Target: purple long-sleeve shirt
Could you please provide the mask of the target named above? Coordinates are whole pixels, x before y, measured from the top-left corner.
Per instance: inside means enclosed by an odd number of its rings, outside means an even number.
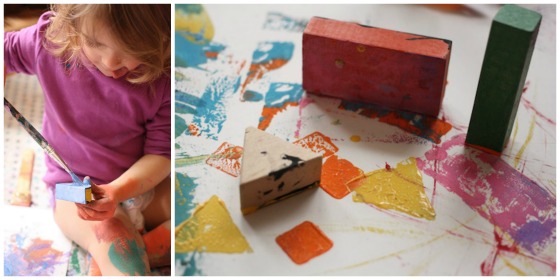
[[[78,176],[90,176],[96,184],[105,184],[117,178],[142,156],[148,154],[162,155],[170,159],[171,149],[171,82],[169,76],[163,75],[154,84],[154,91],[147,85],[135,85],[126,81],[124,77],[117,79],[105,76],[96,69],[83,66],[68,71],[60,59],[55,57],[43,46],[45,31],[50,22],[51,12],[47,12],[40,17],[37,24],[17,32],[6,32],[4,42],[4,59],[7,72],[17,72],[37,75],[45,96],[45,104],[42,133],[50,144]],[[52,159],[46,157],[47,173],[44,180],[49,188],[59,183],[72,181],[69,175]],[[25,116],[25,108],[18,109]]]

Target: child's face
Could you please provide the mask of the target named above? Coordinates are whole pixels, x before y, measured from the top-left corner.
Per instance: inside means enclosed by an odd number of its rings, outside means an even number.
[[[102,73],[106,76],[117,79],[125,75],[130,71],[138,67],[141,63],[140,61],[121,51],[113,38],[111,37],[109,29],[102,26],[96,26],[96,32],[91,32],[92,29],[82,28],[82,48],[83,52],[89,61]]]

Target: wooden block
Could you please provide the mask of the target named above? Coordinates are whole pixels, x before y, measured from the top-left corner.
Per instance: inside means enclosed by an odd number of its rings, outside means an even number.
[[[31,149],[26,149],[23,153],[21,165],[16,187],[11,199],[10,204],[15,205],[29,207],[31,204],[31,185],[33,169],[34,159],[34,151]]]
[[[55,198],[59,200],[64,200],[73,202],[78,203],[85,204],[92,201],[92,196],[91,185],[89,179],[84,179],[84,181],[81,185],[74,182],[70,183],[60,183],[56,184],[55,189]]]
[[[466,139],[467,144],[489,152],[499,153],[503,151],[510,137],[532,55],[542,17],[539,13],[514,5],[506,5],[499,10],[493,20],[486,49],[474,104]]]
[[[444,94],[446,78],[452,43],[447,40],[389,30],[322,18],[314,17],[309,22],[303,34],[303,87],[307,92],[349,100],[376,104],[393,109],[409,111],[432,116],[438,116]]]
[[[248,127],[245,132],[244,151],[242,162],[240,180],[240,193],[241,209],[244,214],[248,214],[273,203],[292,196],[319,184],[321,176],[322,156],[253,127]]]

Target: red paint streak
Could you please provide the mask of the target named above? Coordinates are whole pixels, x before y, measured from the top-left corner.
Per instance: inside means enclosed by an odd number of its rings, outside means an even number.
[[[532,103],[525,98],[522,98],[523,105],[528,109],[533,111],[538,117],[544,120],[549,124],[552,125],[556,125],[556,121],[547,117],[536,109]]]
[[[116,239],[122,238],[129,239],[134,239],[134,233],[135,229],[127,227],[122,221],[117,218],[112,218],[102,221],[94,227],[94,232],[99,243],[100,242],[112,242]]]
[[[233,145],[227,142],[223,142],[218,148],[206,161],[207,164],[234,177],[238,177],[240,173],[241,164],[240,159],[243,153],[243,147]]]
[[[298,102],[285,102],[282,107],[263,107],[263,110],[261,116],[261,120],[258,125],[258,128],[264,131],[270,124],[275,115],[283,111],[289,106],[293,106],[295,107],[299,105]]]
[[[280,59],[273,59],[267,63],[259,64],[251,64],[249,70],[248,75],[241,88],[242,95],[245,91],[246,86],[250,83],[255,80],[262,79],[263,75],[272,70],[278,69],[288,63],[288,60]]]
[[[350,193],[353,189],[347,184],[352,180],[363,176],[363,171],[355,166],[350,162],[344,159],[340,159],[335,155],[328,157],[322,167],[320,187],[331,196],[337,199],[341,199]],[[356,183],[355,186],[359,186]]]
[[[525,91],[527,91],[530,84],[530,81],[526,81],[525,85],[522,91],[523,94],[527,92]]]
[[[489,276],[493,275],[494,266],[498,256],[499,255],[504,252],[519,253],[519,251],[515,244],[508,245],[504,242],[503,235],[504,234],[500,235],[496,230],[494,230],[495,246],[491,252],[485,260],[481,265],[481,273],[485,276]]]
[[[323,158],[326,158],[330,156],[335,154],[338,150],[337,146],[333,144],[332,140],[327,136],[317,131],[316,131],[294,142],[293,143],[307,149],[319,154],[322,154]]]

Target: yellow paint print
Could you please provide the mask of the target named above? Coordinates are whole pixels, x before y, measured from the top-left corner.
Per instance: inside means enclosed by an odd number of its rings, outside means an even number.
[[[182,253],[195,251],[202,252],[235,253],[253,252],[245,238],[233,221],[227,209],[222,201],[216,196],[212,196],[207,202],[197,207],[191,217],[176,227],[175,232],[175,249],[177,253]]]
[[[354,187],[353,201],[358,202],[369,203],[383,209],[396,210],[415,217],[431,220],[435,220],[435,212],[428,199],[425,193],[421,175],[417,167],[416,159],[412,157],[407,160],[398,164],[396,168],[386,168],[370,172],[362,178],[350,182],[349,185]]]
[[[211,41],[214,36],[214,27],[210,18],[206,11],[202,5],[196,5],[184,5],[187,7],[179,6],[175,11],[175,27],[178,32],[188,40],[194,43],[202,44]],[[194,35],[201,36],[205,40],[201,40]]]

